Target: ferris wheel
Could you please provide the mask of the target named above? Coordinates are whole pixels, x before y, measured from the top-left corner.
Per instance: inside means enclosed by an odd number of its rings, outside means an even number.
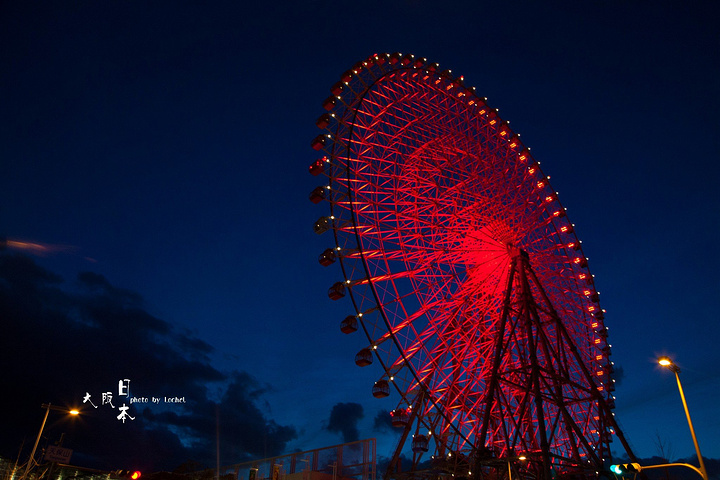
[[[563,473],[593,476],[610,456],[610,442],[617,435],[630,457],[634,458],[613,417],[613,373],[604,315],[579,239],[547,177],[515,132],[461,78],[417,56],[396,54],[376,54],[356,64],[333,85],[316,126],[323,130],[311,143],[322,156],[309,166],[310,173],[328,179],[310,193],[311,202],[328,202],[331,211],[313,225],[317,233],[332,232],[336,244],[319,254],[321,265],[340,264],[344,278],[330,287],[327,295],[334,300],[349,296],[356,312],[340,322],[343,333],[364,331],[368,345],[356,354],[357,366],[381,365],[371,394],[379,398],[398,393],[397,407],[392,410],[392,424],[403,431],[387,474],[400,476],[399,458],[407,444],[414,459],[410,471],[469,475],[495,465],[517,468],[540,479]]]

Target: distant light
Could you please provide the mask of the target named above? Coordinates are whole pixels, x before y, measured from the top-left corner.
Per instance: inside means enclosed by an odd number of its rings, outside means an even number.
[[[78,410],[74,409],[67,412],[70,413],[72,415],[79,415],[80,412]]]

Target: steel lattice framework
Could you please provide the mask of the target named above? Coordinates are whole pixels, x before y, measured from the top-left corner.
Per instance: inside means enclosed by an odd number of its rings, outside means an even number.
[[[342,75],[323,105],[328,112],[316,122],[324,131],[311,144],[325,155],[310,166],[310,173],[327,176],[328,182],[310,193],[312,202],[328,201],[331,214],[316,221],[315,232],[333,231],[337,245],[320,254],[320,264],[327,265],[339,260],[345,279],[333,285],[327,294],[335,300],[349,294],[357,313],[343,320],[341,327],[347,334],[362,327],[370,344],[356,355],[356,364],[364,366],[378,359],[383,371],[372,391],[381,398],[394,386],[401,397],[391,420],[405,432],[389,469],[393,475],[406,438],[413,433],[414,470],[426,451],[434,454],[436,470],[478,469],[484,464],[526,456],[525,470],[545,479],[560,471],[594,475],[610,455],[610,443],[615,433],[633,458],[613,418],[613,370],[603,312],[581,245],[554,190],[527,148],[493,109],[452,73],[411,55],[374,55]]]

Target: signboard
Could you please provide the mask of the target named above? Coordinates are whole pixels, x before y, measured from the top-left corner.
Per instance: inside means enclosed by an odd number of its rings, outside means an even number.
[[[52,446],[48,446],[44,457],[46,461],[64,463],[68,464],[73,452],[72,449],[56,446],[50,445]]]

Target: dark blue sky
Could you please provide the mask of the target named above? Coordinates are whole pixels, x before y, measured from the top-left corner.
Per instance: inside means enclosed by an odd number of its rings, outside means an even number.
[[[171,468],[188,457],[191,446],[200,461],[214,460],[215,422],[220,417],[223,463],[338,443],[354,435],[379,438],[378,454],[388,456],[395,441],[373,427],[377,412],[395,405],[371,398],[370,387],[380,372],[356,367],[352,360],[364,341],[339,333],[338,322],[353,311],[350,302],[330,302],[324,292],[341,277],[340,269],[319,267],[315,258],[333,239],[312,233],[312,222],[328,210],[306,200],[317,179],[307,174],[321,104],[342,72],[374,52],[399,51],[423,56],[466,77],[533,150],[574,223],[598,286],[618,368],[617,417],[638,456],[655,456],[657,437],[671,443],[675,458],[694,454],[674,379],[653,365],[658,353],[676,355],[703,454],[719,459],[717,397],[720,393],[718,300],[720,263],[714,249],[720,240],[719,127],[720,9],[712,1],[688,8],[678,2],[431,2],[408,0],[361,2],[313,1],[242,4],[237,2],[4,2],[0,8],[0,234],[12,239],[73,247],[28,260],[5,253],[0,270],[3,316],[3,363],[12,372],[3,396],[2,421],[12,426],[3,436],[0,454],[14,458],[23,439],[30,444],[42,419],[39,403],[81,401],[85,391],[114,388],[119,378],[131,378],[135,394],[186,396],[188,406],[148,407],[134,425],[123,425],[98,409],[70,439],[82,460],[114,463],[128,458],[153,468]],[[163,461],[147,460],[148,445],[164,445]],[[349,409],[346,426],[333,421],[333,407]]]

